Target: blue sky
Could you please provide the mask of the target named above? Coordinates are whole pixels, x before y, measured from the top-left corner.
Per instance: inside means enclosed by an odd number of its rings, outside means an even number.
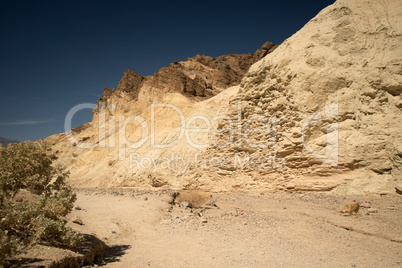
[[[64,119],[69,110],[74,106],[81,103],[95,103],[102,93],[104,87],[112,88],[116,87],[125,70],[131,69],[143,75],[151,75],[175,60],[180,61],[197,54],[216,56],[231,53],[252,53],[267,41],[279,44],[298,30],[322,9],[334,2],[334,0],[276,1],[250,1],[159,1],[80,1],[1,1],[0,18],[0,137],[24,141],[41,139],[54,134],[64,132]],[[73,127],[91,120],[92,116],[90,109],[78,113],[73,120]]]

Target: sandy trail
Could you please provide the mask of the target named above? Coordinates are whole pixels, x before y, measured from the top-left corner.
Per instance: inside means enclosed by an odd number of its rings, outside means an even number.
[[[111,247],[108,260],[99,265],[107,267],[291,267],[402,267],[402,222],[400,196],[351,196],[345,197],[322,194],[269,194],[261,195],[239,194],[213,194],[212,198],[220,208],[208,209],[200,213],[201,217],[196,213],[200,212],[169,205],[170,196],[163,191],[157,192],[133,190],[79,190],[77,204],[82,210],[74,210],[70,217],[79,216],[85,224],[81,226],[70,223],[75,229],[83,233],[96,235]],[[345,217],[336,213],[344,204],[353,200],[370,203],[373,209],[378,209],[377,213],[368,214],[368,208],[363,208],[361,214]]]

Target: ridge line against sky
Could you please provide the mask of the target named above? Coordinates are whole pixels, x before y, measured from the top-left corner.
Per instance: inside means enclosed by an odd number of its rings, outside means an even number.
[[[335,1],[278,1],[277,2],[263,1],[246,1],[242,2],[222,1],[218,2],[208,1],[194,3],[189,1],[151,2],[119,1],[78,2],[74,1],[61,2],[51,1],[3,1],[0,13],[0,31],[2,38],[0,45],[0,90],[2,103],[0,107],[0,137],[21,140],[35,140],[44,138],[53,134],[64,132],[64,118],[69,110],[77,104],[87,102],[95,103],[102,93],[104,87],[115,88],[126,70],[131,69],[143,75],[151,75],[175,60],[182,61],[199,53],[215,57],[225,54],[254,53],[264,42],[269,41],[279,44],[300,29],[321,10]],[[72,123],[74,127],[90,121],[92,117],[91,110],[78,112]]]

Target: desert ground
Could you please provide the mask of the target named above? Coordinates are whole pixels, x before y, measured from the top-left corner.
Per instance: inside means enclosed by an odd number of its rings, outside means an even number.
[[[172,190],[96,189],[77,189],[78,197],[75,208],[68,218],[70,226],[79,233],[95,236],[104,242],[106,246],[103,258],[95,258],[95,263],[87,267],[263,267],[402,267],[402,231],[401,196],[396,194],[342,196],[325,193],[303,192],[277,193],[207,193],[204,207],[197,209],[169,204],[172,200]],[[31,267],[50,263],[77,253],[51,248],[45,250],[41,248],[36,251],[32,250],[18,266]],[[343,206],[354,201],[360,202],[359,213],[350,215],[339,213]],[[82,225],[73,223],[74,218],[82,221]]]
[[[323,10],[300,30],[278,46],[268,42],[253,54],[225,55],[216,58],[198,55],[162,68],[152,76],[143,76],[130,70],[125,73],[116,89],[105,88],[93,111],[92,121],[63,133],[45,138],[70,173],[69,184],[76,188],[78,199],[72,212],[66,220],[69,226],[86,237],[86,243],[76,252],[60,249],[37,246],[13,260],[12,267],[75,267],[90,266],[113,267],[402,267],[402,137],[401,133],[402,111],[402,0],[339,0]],[[174,199],[175,193],[174,189],[195,189],[204,191],[202,205],[192,207]],[[203,156],[207,163],[219,160],[217,165],[199,165],[198,158],[181,169],[169,168],[179,159],[195,159],[195,155]],[[358,202],[360,207],[356,213],[341,213],[345,205]],[[248,164],[249,157],[259,163],[272,163],[268,169]],[[237,155],[247,160],[246,169],[235,164]],[[182,137],[191,130],[199,130],[198,135]],[[283,163],[277,167],[271,156]],[[162,162],[166,168],[155,168]]]

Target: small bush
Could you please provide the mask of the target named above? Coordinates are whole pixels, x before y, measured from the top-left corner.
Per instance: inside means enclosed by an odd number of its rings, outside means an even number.
[[[183,202],[188,202],[190,207],[194,208],[198,208],[203,207],[207,203],[207,199],[208,195],[204,192],[196,190],[192,190],[190,191],[181,191],[179,195],[176,197],[176,201],[180,203]]]
[[[53,164],[57,157],[52,153],[49,145],[45,143],[38,143],[26,142],[10,145],[6,148],[0,146],[0,267],[6,258],[18,253],[30,246],[38,243],[66,247],[73,247],[82,240],[80,236],[67,227],[63,218],[72,210],[76,197],[71,187],[66,184],[65,179],[69,176],[62,167]]]

